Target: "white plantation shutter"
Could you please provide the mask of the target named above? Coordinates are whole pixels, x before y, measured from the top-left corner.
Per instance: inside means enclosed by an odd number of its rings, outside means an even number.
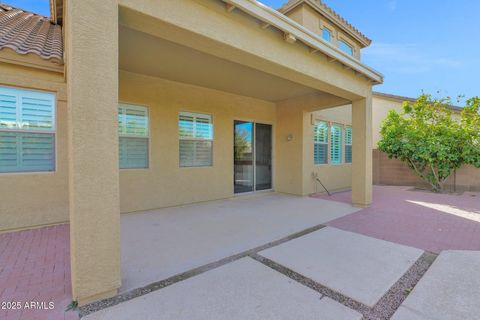
[[[148,168],[149,140],[149,117],[147,107],[121,103],[118,108],[119,136],[119,165],[121,169]]]
[[[322,121],[318,121],[314,126],[314,164],[328,164],[328,123]]]
[[[330,134],[330,162],[333,164],[338,164],[342,163],[342,130],[343,132],[342,126],[335,124],[334,123],[331,127]]]
[[[54,118],[53,101],[50,95],[45,96],[35,93],[27,93],[21,97],[21,120],[23,129],[40,130],[51,130],[54,126]]]
[[[19,172],[52,171],[55,169],[55,95],[51,93],[31,91],[27,90],[3,87],[0,87],[0,172]]]
[[[17,93],[11,89],[0,87],[0,129],[5,128],[18,128],[17,123]]]
[[[197,113],[181,112],[179,115],[179,135],[180,139],[179,146],[179,158],[181,167],[191,167],[212,166],[213,133],[212,115],[201,114]]]
[[[350,127],[346,127],[345,130],[345,162],[347,163],[351,163],[352,161],[352,128]]]
[[[120,137],[119,142],[119,146],[120,150],[119,154],[120,162],[120,168],[148,168],[148,139],[142,138],[138,138]]]

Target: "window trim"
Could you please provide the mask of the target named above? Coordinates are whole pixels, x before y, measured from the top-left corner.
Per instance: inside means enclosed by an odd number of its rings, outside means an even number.
[[[327,163],[315,164],[315,160],[313,157],[313,164],[315,167],[320,166],[330,165],[334,166],[345,165],[351,165],[353,162],[345,162],[345,132],[348,127],[352,128],[352,148],[353,146],[353,129],[351,123],[344,123],[330,120],[326,118],[322,117],[313,117],[313,133],[316,122],[322,122],[327,123],[328,128],[327,131],[328,136],[327,151]],[[342,137],[341,142],[342,158],[340,163],[331,163],[331,129],[332,125],[339,125],[342,129]],[[313,134],[312,138],[313,142],[313,147],[315,144],[315,138]],[[353,158],[353,149],[352,151],[352,160]]]
[[[195,111],[182,109],[184,110],[178,110],[176,122],[177,121],[178,155],[178,168],[182,169],[197,169],[214,168],[214,150],[215,132],[214,117],[212,113],[201,111]],[[197,165],[187,166],[182,166],[180,156],[180,143],[182,140],[191,141],[211,141],[211,165],[205,165],[201,166]],[[180,124],[179,126],[180,119],[180,115],[184,114],[196,117],[198,115],[206,115],[210,117],[212,128],[212,132],[211,139],[205,139],[192,137],[190,138],[182,138],[180,134]]]
[[[333,34],[332,30],[324,25],[321,30],[322,30],[322,39],[328,43],[332,44],[333,42]],[[326,30],[329,34],[330,38],[330,40],[325,39],[324,37],[324,33]]]
[[[149,105],[141,103],[132,102],[128,102],[123,100],[119,100],[117,110],[117,122],[118,144],[118,149],[120,146],[120,137],[130,138],[134,138],[147,139],[147,166],[143,168],[120,168],[120,157],[118,160],[119,170],[121,171],[125,170],[129,171],[142,170],[150,170],[151,158],[151,138],[150,134],[151,130],[150,125],[150,109]],[[136,107],[144,107],[147,111],[147,136],[143,137],[132,135],[121,135],[118,131],[118,109],[121,104]],[[121,153],[118,153],[119,158]]]
[[[58,92],[40,89],[34,89],[25,87],[17,86],[6,85],[0,84],[0,88],[4,88],[12,90],[16,90],[50,94],[53,96],[52,121],[52,129],[48,131],[46,130],[35,130],[16,128],[0,128],[0,131],[6,132],[27,133],[32,133],[49,134],[53,135],[54,142],[53,143],[53,166],[52,170],[44,171],[37,171],[39,170],[26,171],[0,172],[0,176],[23,175],[38,175],[36,174],[45,175],[56,174],[58,166],[57,152],[58,148],[57,129],[58,100]],[[18,115],[19,110],[16,110]]]
[[[344,38],[345,37],[340,36],[338,40],[338,47],[340,51],[352,57],[355,57],[356,49],[355,51],[355,46],[349,41]],[[341,49],[341,43],[345,43],[344,44],[352,49],[352,53],[347,52]]]

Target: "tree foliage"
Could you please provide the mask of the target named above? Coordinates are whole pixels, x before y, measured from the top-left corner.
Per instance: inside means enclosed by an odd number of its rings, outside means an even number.
[[[480,117],[479,113],[480,97],[475,97],[467,100],[466,105],[460,112],[456,112],[449,108],[451,102],[450,98],[440,99],[434,99],[431,95],[423,94],[414,102],[404,102],[402,114],[391,109],[381,128],[381,139],[378,145],[380,150],[388,154],[389,158],[396,158],[407,163],[410,168],[419,176],[431,185],[432,191],[437,192],[443,191],[444,182],[452,173],[455,169],[459,168],[464,164],[471,164],[480,169]]]

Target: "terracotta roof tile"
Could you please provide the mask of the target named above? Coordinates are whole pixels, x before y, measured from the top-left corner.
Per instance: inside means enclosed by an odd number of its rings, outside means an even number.
[[[62,63],[63,59],[63,47],[62,30],[60,25],[52,24],[49,18],[33,13],[29,12],[0,3],[0,50],[4,48],[9,48],[20,54],[27,54],[32,53],[37,55],[44,59]]]

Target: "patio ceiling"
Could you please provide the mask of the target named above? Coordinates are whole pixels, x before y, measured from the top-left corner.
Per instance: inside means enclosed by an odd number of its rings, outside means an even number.
[[[319,92],[315,89],[233,62],[195,50],[191,48],[120,25],[119,61],[120,69],[127,71],[214,89],[270,101],[279,101]],[[326,97],[332,95],[325,93]]]

